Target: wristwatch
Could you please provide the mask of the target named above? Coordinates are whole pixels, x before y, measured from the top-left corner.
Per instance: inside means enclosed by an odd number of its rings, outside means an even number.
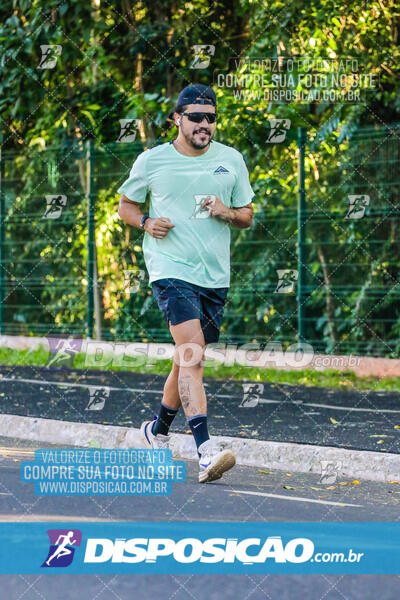
[[[141,217],[140,226],[143,230],[144,229],[144,225],[146,220],[149,218],[149,214],[144,214],[142,218]]]

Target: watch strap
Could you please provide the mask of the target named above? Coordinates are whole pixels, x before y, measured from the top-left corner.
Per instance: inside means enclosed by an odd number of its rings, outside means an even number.
[[[142,228],[144,228],[145,221],[149,218],[149,214],[146,213],[146,215],[145,213],[141,219],[140,224],[141,229]]]

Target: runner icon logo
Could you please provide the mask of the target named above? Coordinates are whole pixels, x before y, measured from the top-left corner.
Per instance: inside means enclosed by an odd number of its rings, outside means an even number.
[[[50,358],[46,366],[48,367],[62,363],[64,367],[68,364],[72,366],[74,356],[80,352],[82,345],[82,340],[73,338],[48,338],[50,354]]]
[[[361,219],[365,214],[366,209],[370,203],[370,199],[369,195],[348,195],[349,206],[348,211],[345,217],[347,219]]]
[[[211,45],[193,45],[192,47],[195,53],[195,55],[191,63],[189,68],[194,69],[204,69],[208,67],[210,63],[211,57],[213,57],[215,53],[215,46],[210,44]]]
[[[241,402],[240,407],[252,408],[257,406],[259,402],[260,398],[264,391],[264,384],[260,384],[256,383],[256,384],[251,383],[249,384],[242,384],[243,390],[243,398]]]
[[[110,388],[106,387],[89,386],[89,392],[90,398],[85,410],[102,410],[104,407],[106,399],[108,399],[110,394]]]
[[[58,57],[62,54],[62,45],[42,45],[40,46],[42,54],[40,62],[37,68],[40,69],[50,69],[54,68],[57,64]]]
[[[274,293],[293,293],[295,284],[298,278],[298,271],[291,269],[285,269],[283,270],[277,270],[279,280],[276,288]]]
[[[287,132],[289,131],[292,122],[288,119],[270,119],[269,122],[270,128],[266,142],[269,143],[279,143],[285,141]]]
[[[62,214],[62,209],[66,206],[67,202],[67,196],[63,195],[45,195],[46,203],[46,208],[42,218],[51,219],[55,219],[59,218]]]
[[[49,536],[50,546],[48,554],[44,562],[40,567],[67,567],[72,563],[74,556],[75,548],[80,546],[82,538],[82,534],[80,530],[55,529],[53,530],[47,530],[48,538]]]
[[[197,194],[193,196],[195,201],[194,211],[190,218],[193,219],[202,219],[210,217],[210,213],[208,207],[202,208],[202,203],[206,200],[210,200],[215,203],[216,196],[207,194]]]
[[[141,287],[141,283],[145,280],[145,271],[141,269],[135,268],[131,268],[133,269],[124,270],[124,277],[123,290],[127,295],[134,294],[140,291]]]
[[[341,462],[335,461],[337,462],[324,460],[320,462],[321,468],[321,472],[320,483],[328,485],[335,483],[338,477],[342,464]]]
[[[120,132],[116,143],[130,143],[135,141],[138,130],[140,123],[139,119],[128,118],[130,119],[119,119],[120,127]]]

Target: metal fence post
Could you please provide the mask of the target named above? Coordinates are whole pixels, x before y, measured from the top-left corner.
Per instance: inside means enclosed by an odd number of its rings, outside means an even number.
[[[5,255],[5,210],[4,182],[5,170],[5,161],[4,154],[2,150],[3,135],[0,132],[0,334],[5,334],[5,325],[4,321],[5,311],[5,271],[4,267]]]
[[[298,268],[297,297],[298,340],[299,344],[305,341],[304,332],[305,334],[305,305],[306,293],[305,289],[306,283],[306,259],[305,236],[306,215],[305,192],[305,149],[307,138],[306,130],[302,127],[298,127],[298,131],[297,142],[299,150],[298,157],[298,199],[297,222],[298,231],[297,240]]]
[[[94,155],[93,140],[89,139],[86,143],[86,158],[88,171],[87,172],[87,228],[88,232],[87,241],[87,338],[93,338],[94,316],[94,255],[95,233],[95,208],[94,179]]]

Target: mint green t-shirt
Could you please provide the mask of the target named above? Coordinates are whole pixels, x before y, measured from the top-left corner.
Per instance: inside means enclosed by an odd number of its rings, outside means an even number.
[[[233,148],[213,140],[206,153],[193,157],[178,153],[171,141],[145,151],[138,156],[132,167],[129,177],[117,191],[133,201],[143,203],[150,191],[150,205],[149,214],[151,218],[168,217],[174,226],[163,239],[155,239],[145,232],[143,244],[144,257],[149,276],[149,283],[164,278],[177,278],[207,288],[230,287],[230,225],[217,218],[210,216],[207,209],[201,210],[201,204],[207,196],[217,196],[229,207],[242,207],[250,203],[254,195],[249,180],[248,171],[241,153]]]

